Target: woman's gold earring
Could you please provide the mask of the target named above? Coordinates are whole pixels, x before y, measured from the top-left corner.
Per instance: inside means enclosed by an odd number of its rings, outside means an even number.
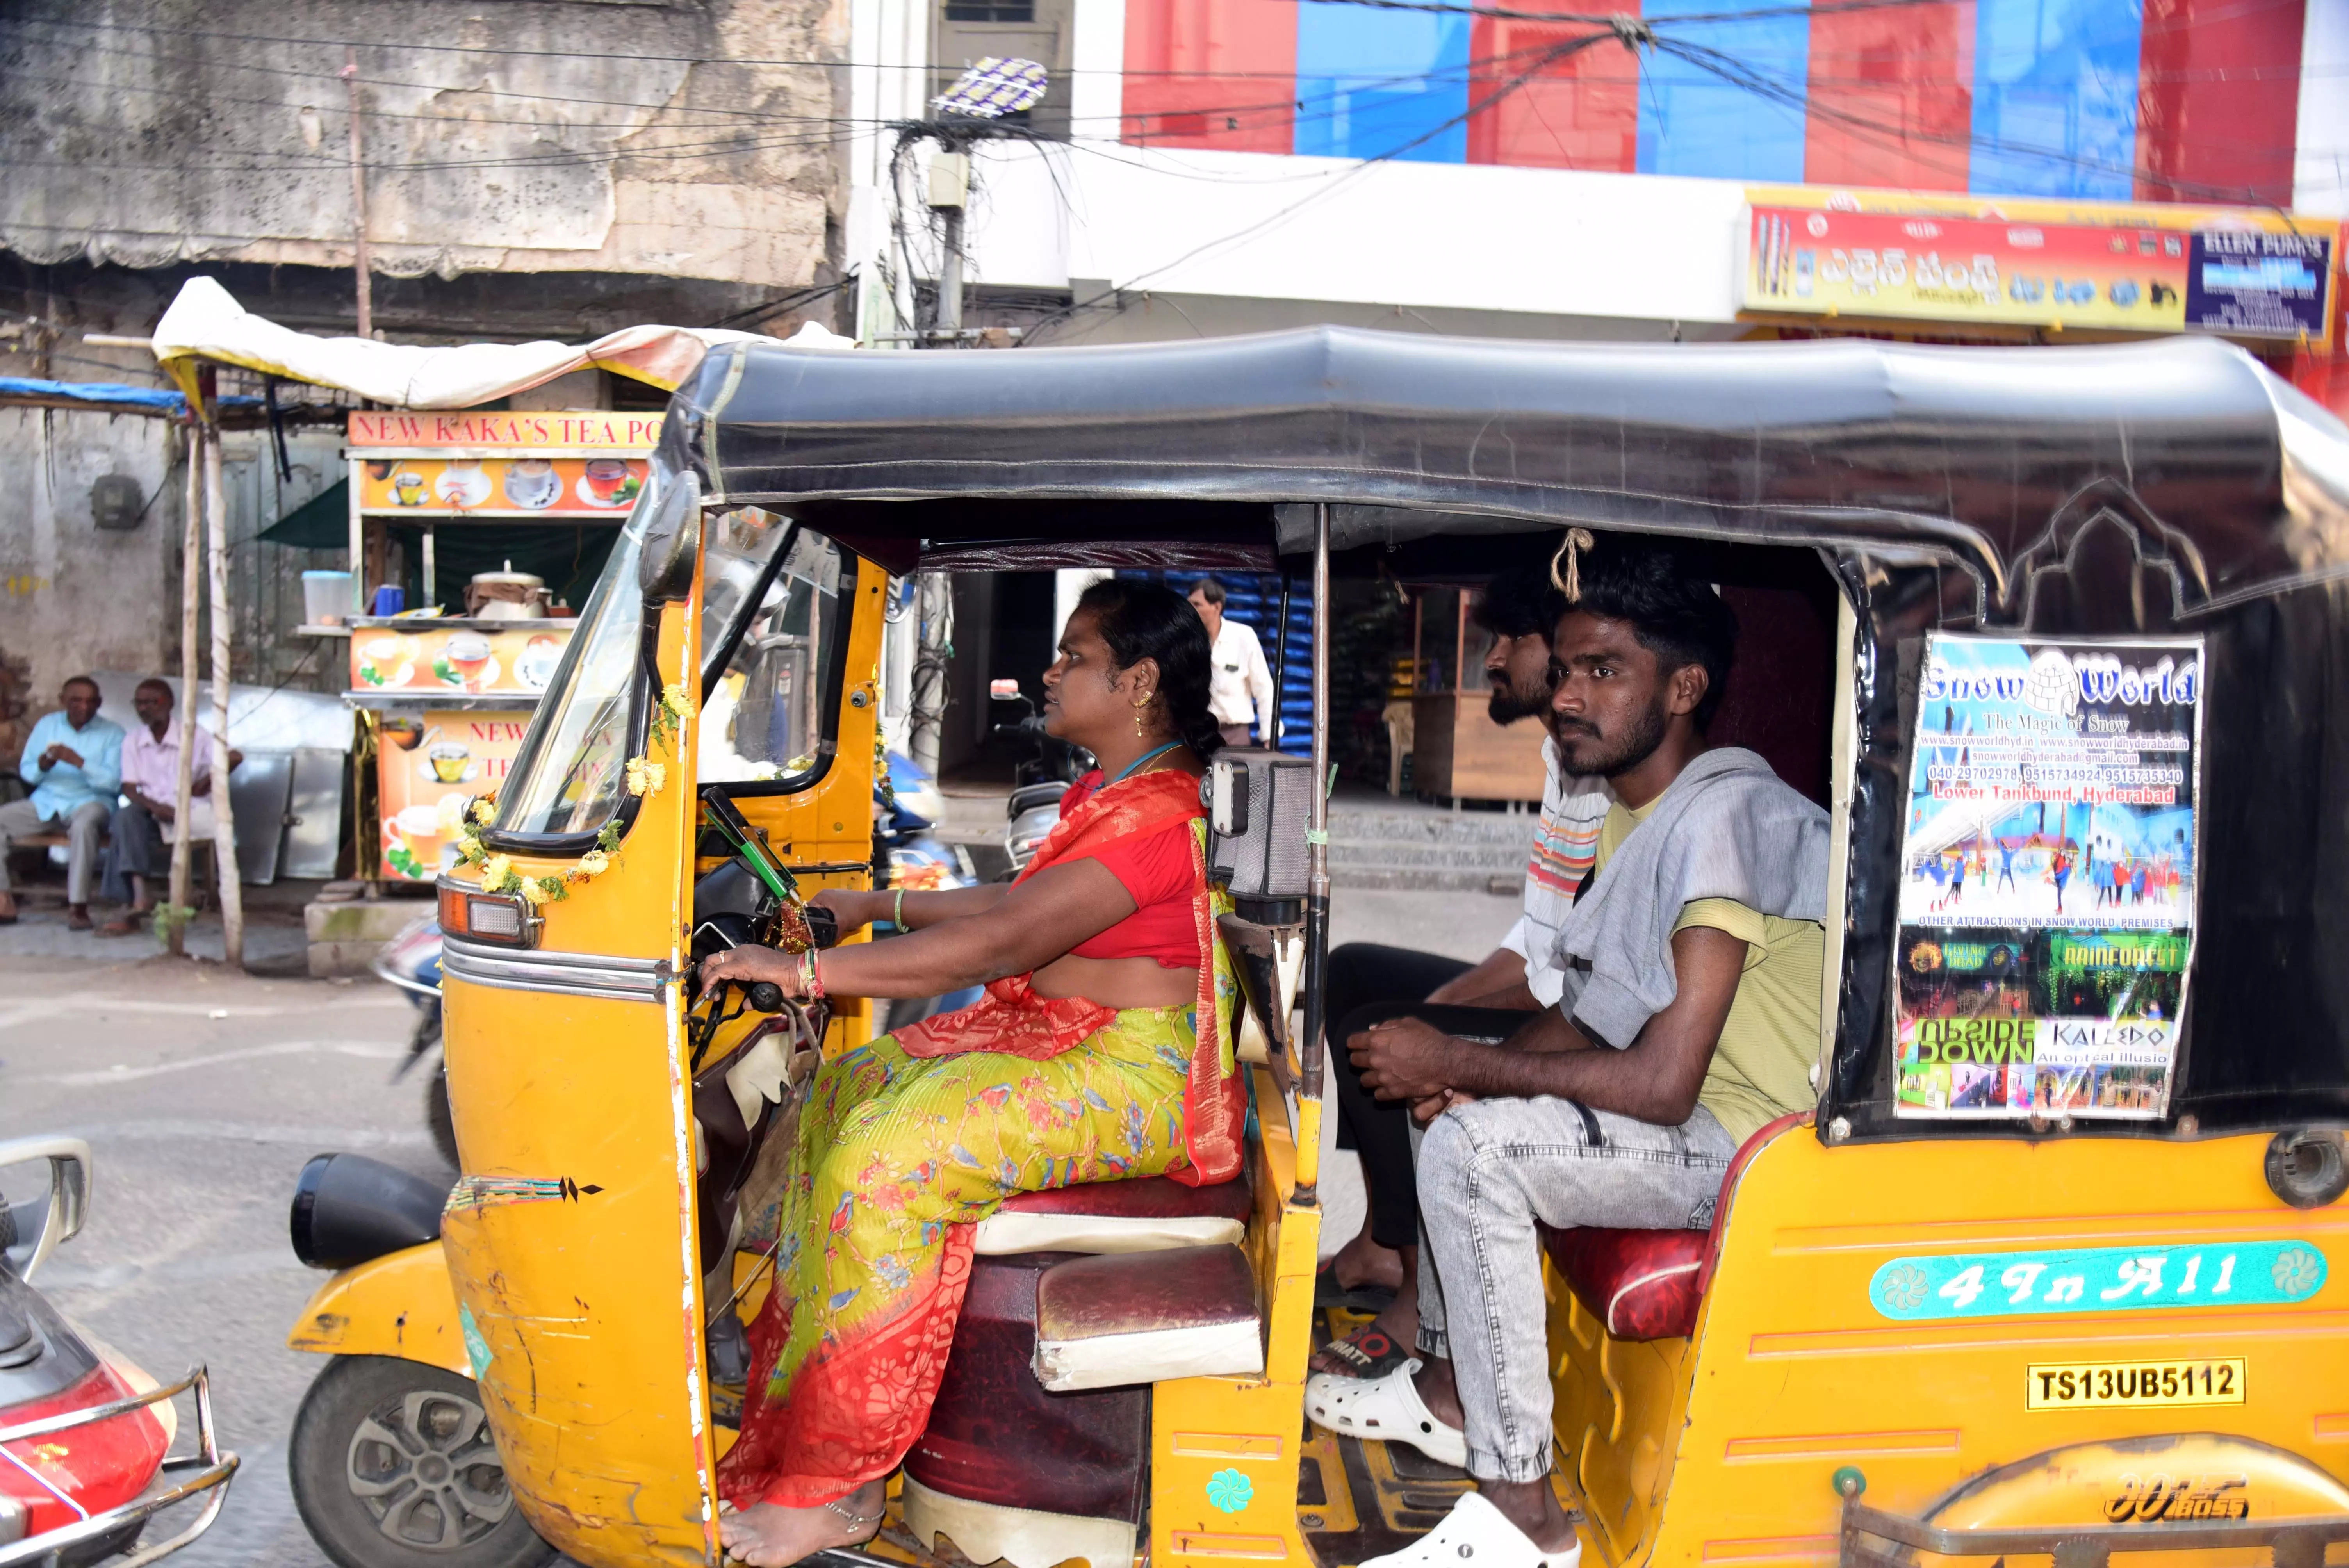
[[[1146,696],[1131,705],[1134,711],[1134,719],[1137,738],[1146,738],[1146,732],[1143,715],[1149,706],[1150,698]]]

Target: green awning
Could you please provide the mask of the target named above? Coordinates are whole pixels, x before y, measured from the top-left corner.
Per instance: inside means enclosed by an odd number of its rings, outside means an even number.
[[[348,479],[337,482],[288,513],[258,535],[260,539],[279,544],[305,549],[348,549],[350,538]]]

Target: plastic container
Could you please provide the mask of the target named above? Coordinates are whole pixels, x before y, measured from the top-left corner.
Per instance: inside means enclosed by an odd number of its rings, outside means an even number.
[[[302,573],[305,607],[305,624],[314,625],[341,625],[348,619],[352,605],[353,574],[347,571],[309,570]]]

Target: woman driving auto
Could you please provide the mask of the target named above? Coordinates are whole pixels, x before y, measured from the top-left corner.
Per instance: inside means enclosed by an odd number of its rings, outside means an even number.
[[[1208,706],[1209,645],[1197,614],[1165,586],[1112,579],[1088,588],[1071,615],[1043,683],[1048,732],[1092,750],[1102,765],[1063,797],[1061,820],[1016,882],[940,892],[828,892],[819,896],[845,933],[886,918],[908,935],[799,955],[740,946],[703,961],[702,988],[770,979],[797,996],[922,997],[984,983],[983,1000],[849,1051],[820,1068],[804,1108],[783,1193],[774,1286],[751,1331],[753,1364],[740,1438],[719,1467],[723,1545],[740,1563],[775,1567],[875,1534],[884,1511],[884,1481],[924,1429],[951,1343],[970,1268],[974,1226],[1010,1193],[1159,1173],[1200,1184],[1237,1172],[1245,1106],[1218,1021],[1229,980],[1216,974],[1213,896],[1206,884],[1198,773],[1221,739]]]

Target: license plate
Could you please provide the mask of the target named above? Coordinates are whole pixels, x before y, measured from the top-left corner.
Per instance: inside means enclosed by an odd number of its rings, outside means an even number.
[[[2244,1403],[2246,1396],[2246,1361],[2239,1358],[2047,1364],[2033,1364],[2027,1367],[2027,1408],[2033,1410],[2051,1409],[2201,1406]]]

